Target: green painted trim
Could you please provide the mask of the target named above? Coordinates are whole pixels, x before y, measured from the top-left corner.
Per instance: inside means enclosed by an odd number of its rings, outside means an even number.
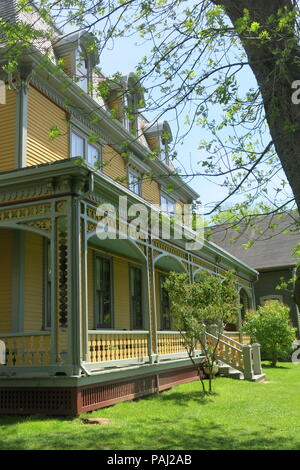
[[[136,335],[145,334],[149,334],[149,331],[147,330],[120,330],[110,329],[104,330],[98,329],[100,330],[88,330],[88,334],[118,334],[131,335],[138,334]]]
[[[15,166],[17,169],[21,168],[26,167],[26,161],[27,139],[27,126],[28,104],[28,85],[22,81],[20,86],[17,91],[16,106],[16,139],[15,162]]]
[[[40,331],[38,332],[20,332],[10,333],[0,334],[1,339],[2,338],[19,337],[40,336],[50,336],[50,332],[48,331]]]
[[[119,360],[115,360],[99,362],[89,363],[91,362],[85,362],[84,364],[84,368],[89,372],[102,371],[106,369],[108,367],[120,367],[120,368],[128,366],[136,365],[140,365],[149,363],[149,358],[150,357],[147,356],[143,357],[129,359]]]
[[[25,235],[23,231],[17,230],[13,230],[13,248],[12,271],[12,330],[18,332],[24,331],[24,291],[25,269]]]
[[[20,387],[78,387],[116,381],[114,380],[142,377],[148,375],[152,375],[178,368],[191,367],[192,365],[190,359],[176,359],[176,360],[160,363],[147,364],[124,367],[117,370],[105,370],[97,374],[90,376],[71,376],[71,367],[63,366],[50,366],[42,368],[36,367],[27,368],[23,367],[17,368],[17,366],[14,367],[0,366],[0,374],[4,369],[13,373],[20,372],[20,378],[10,377],[0,377],[0,387],[9,387],[13,386]],[[41,376],[32,378],[21,376],[22,373],[30,373],[30,369],[34,372],[43,372],[48,371],[49,373],[62,372],[70,373],[70,376],[65,377],[61,376],[50,376],[46,377]],[[196,359],[196,362],[200,362],[204,357],[202,356]]]

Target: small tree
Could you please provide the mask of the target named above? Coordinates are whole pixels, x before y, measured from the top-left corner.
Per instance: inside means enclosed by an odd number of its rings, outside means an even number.
[[[175,328],[179,330],[184,340],[185,346],[189,356],[198,373],[204,393],[206,393],[205,383],[202,379],[201,370],[201,364],[194,359],[193,352],[199,343],[205,356],[205,360],[208,366],[209,374],[209,388],[208,393],[212,393],[212,370],[213,368],[220,335],[224,328],[224,324],[231,322],[236,315],[239,308],[237,297],[237,289],[235,277],[232,271],[227,272],[224,277],[216,276],[203,271],[198,278],[198,282],[191,283],[187,274],[170,273],[165,282],[164,287],[168,292],[170,300],[171,311],[174,321]],[[213,324],[217,327],[217,340],[212,347],[206,340],[206,327]]]
[[[251,342],[258,342],[262,348],[262,354],[264,358],[270,361],[272,366],[275,367],[278,360],[292,353],[292,343],[295,339],[295,333],[296,329],[290,326],[289,308],[279,301],[275,300],[267,302],[264,306],[260,306],[257,311],[248,311],[245,318],[245,322],[243,326],[243,331],[251,336]]]

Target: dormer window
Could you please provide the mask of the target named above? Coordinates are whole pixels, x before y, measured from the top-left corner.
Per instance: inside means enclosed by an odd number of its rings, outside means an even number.
[[[86,31],[79,31],[79,32],[68,34],[57,41],[53,46],[53,48],[57,56],[57,58],[62,60],[62,66],[66,74],[67,74],[86,92],[88,92],[93,68],[99,63],[99,56],[95,46],[95,37],[90,33]]]
[[[115,78],[107,79],[106,83],[105,92],[102,96],[106,100],[108,107],[114,118],[120,121],[128,131],[137,136],[138,126],[138,115],[139,109],[143,106],[144,98],[143,91],[138,79],[134,73],[130,73],[129,75],[122,76],[118,76]],[[109,91],[107,94],[107,88]]]
[[[169,148],[168,141],[164,136],[160,136],[160,143],[159,141],[160,147],[160,151],[159,155],[161,160],[168,165],[169,165]]]
[[[76,81],[79,86],[85,91],[87,92],[88,91],[89,81],[89,71],[87,54],[86,53],[82,47],[79,47],[76,52]]]
[[[159,159],[163,161],[166,165],[170,166],[171,164],[169,157],[169,145],[172,140],[172,134],[169,125],[167,121],[162,122],[148,123],[145,125],[143,130],[149,146],[152,151],[156,154]]]

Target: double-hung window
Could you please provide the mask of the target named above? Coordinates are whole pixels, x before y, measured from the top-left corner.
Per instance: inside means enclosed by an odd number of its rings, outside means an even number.
[[[142,286],[142,271],[140,267],[130,266],[130,285],[132,320],[132,329],[144,329],[143,312]]]
[[[101,157],[100,151],[100,147],[92,144],[88,141],[88,137],[86,137],[74,131],[71,131],[71,157],[81,157],[85,159],[88,164],[93,165],[99,165]]]
[[[102,328],[112,328],[113,326],[112,301],[111,284],[111,260],[107,258],[96,256],[95,261],[95,326],[97,329]]]
[[[131,191],[138,195],[141,195],[141,184],[140,182],[141,178],[139,174],[130,168],[128,170],[128,186]]]
[[[161,209],[163,213],[173,217],[175,213],[175,201],[171,198],[166,195],[161,194]]]
[[[164,283],[166,279],[166,275],[161,275],[160,278],[160,299],[161,321],[161,329],[164,330],[171,330],[172,326],[172,322],[170,310],[170,301],[169,297],[168,292],[163,286]]]

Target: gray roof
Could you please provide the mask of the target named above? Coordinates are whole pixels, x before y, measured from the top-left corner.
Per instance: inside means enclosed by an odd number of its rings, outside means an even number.
[[[300,225],[295,224],[295,220],[300,223],[299,215],[294,212],[288,212],[280,215],[273,214],[266,216],[261,216],[251,219],[250,223],[245,223],[236,224],[236,228],[239,227],[238,232],[233,228],[233,224],[223,224],[209,227],[210,234],[209,239],[239,259],[255,269],[268,269],[294,265],[299,261],[293,254],[293,250],[300,241]],[[251,247],[247,248],[243,245],[252,240],[254,243]]]
[[[16,21],[17,18],[16,13],[17,9],[16,8],[16,0],[0,0],[0,18],[2,18],[6,21]]]

